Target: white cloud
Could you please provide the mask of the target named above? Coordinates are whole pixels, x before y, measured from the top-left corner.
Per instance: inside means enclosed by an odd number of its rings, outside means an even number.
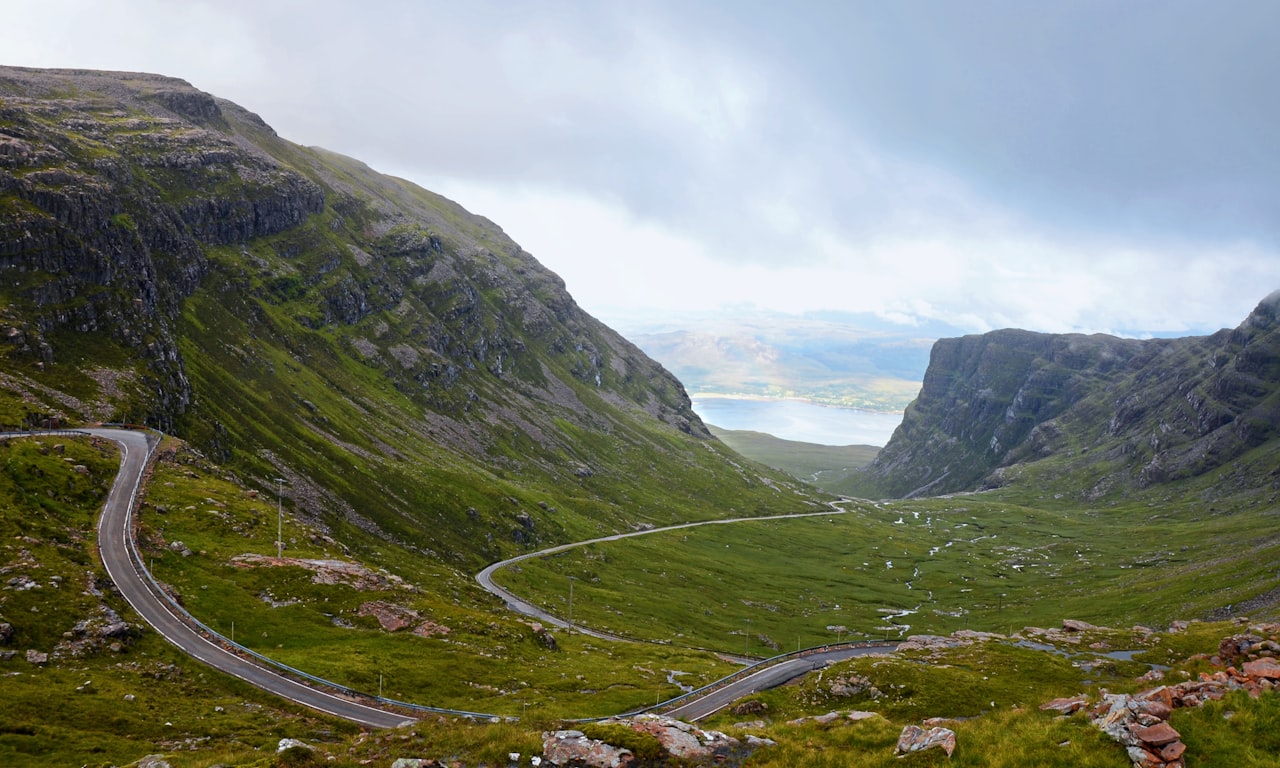
[[[978,332],[1008,326],[1052,332],[1189,332],[1238,323],[1267,291],[1244,295],[1223,273],[1259,286],[1280,285],[1280,263],[1247,243],[1179,253],[1097,242],[1066,243],[1018,232],[987,233],[985,238],[900,237],[855,245],[831,233],[814,233],[804,258],[735,264],[714,254],[713,245],[635,217],[615,203],[525,187],[515,191],[454,181],[437,182],[437,189],[472,210],[500,223],[509,235],[565,279],[570,291],[588,311],[607,320],[633,317],[638,313],[741,312],[744,306],[796,314],[819,309],[874,313],[901,321],[939,320]],[[1187,297],[1176,303],[1161,300],[1172,295]]]

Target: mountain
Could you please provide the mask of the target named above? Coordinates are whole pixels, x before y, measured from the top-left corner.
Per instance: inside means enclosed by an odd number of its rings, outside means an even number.
[[[677,378],[575,304],[561,281],[490,222],[431,192],[324,149],[303,147],[282,139],[256,114],[174,78],[148,74],[0,67],[0,397],[0,424],[24,425],[102,420],[144,423],[178,435],[256,488],[283,495],[298,515],[364,549],[391,543],[467,568],[534,545],[641,525],[811,505],[808,492],[779,473],[748,465],[708,434]],[[654,477],[681,477],[681,483],[655,483]]]
[[[1280,293],[1268,295],[1239,327],[1198,338],[1136,340],[1100,335],[1052,335],[1013,330],[939,340],[933,348],[920,396],[907,408],[902,424],[873,463],[843,490],[871,496],[901,497],[940,494],[1030,482],[1065,482],[1086,499],[1204,476],[1250,457],[1254,451],[1274,448],[1280,433]]]

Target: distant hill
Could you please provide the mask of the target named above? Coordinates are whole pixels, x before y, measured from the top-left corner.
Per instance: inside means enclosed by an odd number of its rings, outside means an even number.
[[[1061,483],[1069,492],[1086,500],[1204,475],[1274,453],[1280,433],[1280,291],[1266,297],[1239,327],[1198,338],[1136,340],[1100,335],[1053,335],[1014,330],[940,340],[935,344],[919,398],[906,410],[903,423],[873,463],[855,476],[844,490],[874,497],[933,495],[1026,482]],[[1238,478],[1238,482],[1255,483],[1258,476]]]
[[[851,471],[869,464],[881,449],[875,446],[856,445],[844,446],[830,446],[782,439],[765,433],[745,430],[726,430],[709,424],[712,434],[739,453],[766,465],[785,472],[825,490],[835,493],[845,484]]]
[[[676,375],[692,393],[792,398],[880,412],[900,412],[918,393],[933,340],[957,330],[940,324],[923,327],[899,325],[868,314],[796,316],[765,312],[737,318],[673,318],[664,324],[622,328],[629,338]]]

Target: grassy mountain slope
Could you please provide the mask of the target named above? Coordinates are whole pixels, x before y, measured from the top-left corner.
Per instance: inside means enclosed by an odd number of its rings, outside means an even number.
[[[726,430],[709,424],[712,434],[738,453],[802,479],[818,487],[834,492],[842,485],[850,472],[871,462],[879,451],[878,447],[865,445],[831,446],[781,439],[765,433],[743,430]]]
[[[813,500],[785,476],[746,466],[706,432],[677,380],[624,339],[579,309],[560,282],[493,224],[422,188],[379,174],[350,158],[285,142],[254,114],[174,79],[147,74],[4,69],[0,75],[0,268],[10,277],[0,289],[4,334],[1,422],[104,419],[144,422],[175,432],[264,492],[279,489],[294,512],[356,546],[398,545],[466,570],[524,548],[645,524],[805,507]]]

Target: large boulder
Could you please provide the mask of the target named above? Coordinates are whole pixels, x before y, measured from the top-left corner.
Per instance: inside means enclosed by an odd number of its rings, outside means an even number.
[[[420,617],[417,612],[394,603],[378,600],[363,603],[357,610],[357,616],[375,618],[384,631],[391,632],[399,631],[412,626],[419,621]]]
[[[543,733],[543,758],[553,766],[583,766],[587,768],[624,768],[635,764],[634,754],[628,749],[616,747],[597,739],[588,738],[583,732],[575,730],[562,730]]]
[[[1255,660],[1248,661],[1243,664],[1242,671],[1246,677],[1257,679],[1280,680],[1280,663],[1273,657],[1262,657]]]
[[[717,765],[737,760],[762,745],[767,740],[757,739],[748,743],[716,731],[706,731],[688,723],[659,715],[643,714],[630,719],[612,719],[602,722],[606,726],[622,726],[638,733],[652,736],[661,747],[666,759],[685,765]],[[550,765],[565,766],[589,766],[593,768],[614,768],[624,766],[638,765],[638,758],[631,750],[589,737],[580,731],[566,730],[544,733],[544,758]]]
[[[914,725],[907,725],[900,735],[895,751],[899,755],[903,755],[935,748],[942,749],[949,758],[956,748],[956,737],[954,732],[944,727],[934,727],[927,729]]]
[[[684,722],[663,716],[646,714],[635,717],[630,724],[635,731],[652,734],[671,756],[687,760],[725,759],[741,746],[741,742],[737,739],[717,731],[706,731]]]
[[[829,681],[828,688],[831,694],[838,697],[852,697],[864,695],[874,700],[883,697],[883,693],[874,684],[870,679],[861,675],[852,674],[848,675],[837,675]]]

